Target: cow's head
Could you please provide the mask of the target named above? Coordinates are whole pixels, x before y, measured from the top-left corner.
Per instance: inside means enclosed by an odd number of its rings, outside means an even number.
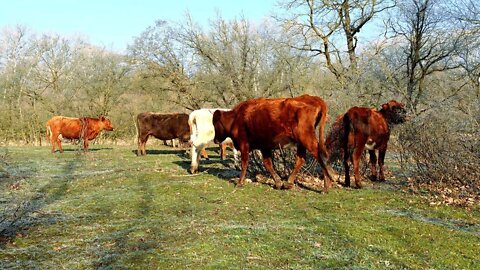
[[[213,119],[212,120],[215,131],[214,143],[218,144],[222,142],[230,135],[228,135],[229,129],[228,131],[225,125],[226,123],[224,122],[225,120],[223,116],[224,112],[220,110],[216,110],[213,115]]]
[[[103,125],[103,129],[104,129],[108,131],[113,131],[113,129],[114,129],[112,124],[110,120],[104,116],[101,116],[100,118],[100,122],[101,121]]]
[[[390,101],[382,105],[382,107],[381,111],[383,111],[388,122],[395,124],[399,124],[404,123],[407,119],[407,112],[405,108],[405,105],[395,100],[390,100]]]

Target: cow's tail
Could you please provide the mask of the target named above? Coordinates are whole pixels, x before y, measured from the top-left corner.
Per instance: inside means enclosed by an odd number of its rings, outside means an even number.
[[[349,151],[349,145],[348,147],[349,139],[349,135],[352,130],[351,120],[349,114],[347,113],[345,113],[343,117],[343,134],[341,134],[340,139],[341,144],[343,151],[343,157],[346,161],[350,154]]]
[[[319,112],[317,115],[316,123],[318,123],[319,133],[318,157],[319,157],[318,161],[324,175],[324,191],[327,192],[333,180],[332,173],[329,163],[328,158],[329,160],[329,155],[327,150],[325,146],[324,135],[324,131],[327,118],[327,109],[326,105],[321,107]]]
[[[329,154],[325,146],[324,133],[325,126],[327,118],[327,111],[326,106],[323,106],[320,110],[319,114],[317,115],[317,119],[316,121],[318,125],[319,131],[319,154],[327,160],[328,160]]]
[[[328,133],[325,140],[326,148],[329,154],[329,161],[332,162],[340,160],[343,158],[343,141],[345,130],[343,121],[344,115],[337,118],[333,124],[332,124]]]
[[[139,122],[138,117],[137,115],[133,115],[133,120],[135,128],[136,134],[134,140],[134,145],[135,143],[139,144],[139,135],[140,131],[139,130]]]
[[[52,137],[53,135],[50,125],[47,122],[46,129],[46,138],[47,142],[49,142],[51,144]]]

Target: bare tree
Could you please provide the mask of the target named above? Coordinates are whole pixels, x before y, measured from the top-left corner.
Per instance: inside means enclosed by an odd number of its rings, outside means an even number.
[[[203,106],[213,106],[230,107],[243,100],[260,96],[265,97],[289,94],[294,96],[297,92],[296,87],[301,88],[300,82],[308,76],[305,71],[312,67],[310,59],[292,54],[291,49],[280,45],[275,40],[280,33],[268,23],[260,26],[253,25],[244,19],[226,21],[219,16],[211,22],[209,30],[204,30],[187,15],[186,21],[173,27],[164,22],[160,22],[146,30],[130,49],[133,58],[138,67],[139,81],[145,89],[153,85],[164,94],[160,96],[188,109],[196,109]]]
[[[2,115],[2,130],[10,134],[3,134],[5,139],[19,139],[18,137],[25,141],[29,141],[30,139],[26,132],[16,132],[19,130],[26,130],[25,125],[30,120],[24,104],[27,100],[28,90],[29,85],[28,81],[35,61],[32,56],[32,36],[25,26],[17,25],[17,26],[3,29],[3,33],[1,41],[0,54],[0,75],[1,77],[0,84],[2,88]]]
[[[471,82],[474,85],[477,98],[480,97],[480,0],[460,0],[454,3],[453,7],[450,11],[451,16],[457,20],[458,25],[465,29],[463,37],[463,44],[458,51],[461,66],[465,71]]]
[[[320,55],[324,57],[327,68],[336,76],[337,80],[343,81],[347,73],[357,70],[357,51],[358,35],[362,28],[379,13],[394,6],[396,1],[382,0],[369,0],[365,1],[353,0],[323,1],[307,0],[290,0],[283,1],[281,6],[287,11],[286,15],[278,16],[278,19],[283,22],[284,27],[289,35],[296,38],[291,45],[298,50],[308,51],[316,55]],[[346,51],[349,59],[348,63],[344,63],[343,51]],[[346,43],[339,43],[338,39]]]
[[[394,37],[400,44],[404,44],[403,50],[406,60],[404,68],[407,83],[405,96],[407,104],[412,112],[418,112],[418,107],[421,102],[425,101],[425,95],[427,88],[426,81],[428,77],[435,73],[459,68],[460,64],[457,60],[457,53],[462,43],[461,41],[465,32],[465,28],[459,28],[450,20],[452,19],[446,11],[448,3],[442,0],[404,0],[399,2],[396,14],[389,21],[390,30]]]
[[[165,21],[158,20],[154,25],[149,27],[135,40],[133,45],[129,47],[130,54],[137,73],[139,87],[150,93],[155,92],[159,93],[158,98],[185,108],[192,109],[199,107],[198,101],[194,98],[193,92],[195,86],[190,77],[192,71],[188,70],[191,65],[192,57],[192,53],[186,45],[178,41],[178,31]]]

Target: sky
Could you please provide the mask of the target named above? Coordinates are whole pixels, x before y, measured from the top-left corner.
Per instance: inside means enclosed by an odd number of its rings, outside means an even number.
[[[225,19],[239,18],[242,14],[248,20],[259,23],[274,11],[277,0],[0,0],[0,29],[17,25],[23,25],[35,33],[56,33],[66,37],[81,37],[92,44],[120,52],[124,52],[129,44],[149,26],[153,25],[156,20],[164,20],[178,22],[183,21],[188,10],[194,21],[206,26],[209,20],[214,20],[218,13]]]

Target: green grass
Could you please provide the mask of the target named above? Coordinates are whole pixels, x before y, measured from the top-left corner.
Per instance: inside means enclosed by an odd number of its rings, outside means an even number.
[[[397,189],[388,184],[379,184],[359,190],[351,189],[332,189],[327,195],[297,188],[287,191],[278,191],[267,185],[249,183],[239,190],[223,176],[232,173],[227,161],[219,161],[217,153],[212,153],[210,162],[201,161],[201,173],[193,176],[188,174],[189,160],[181,151],[162,146],[149,147],[157,150],[144,157],[136,157],[132,151],[134,147],[93,145],[93,151],[85,155],[76,152],[74,146],[62,154],[50,154],[48,147],[3,147],[0,151],[7,164],[2,166],[8,173],[8,177],[0,178],[0,214],[10,220],[14,218],[12,210],[21,205],[20,217],[7,231],[10,236],[0,241],[0,269],[474,269],[480,266],[480,218],[478,208],[468,210],[446,206],[430,206],[422,200]]]

